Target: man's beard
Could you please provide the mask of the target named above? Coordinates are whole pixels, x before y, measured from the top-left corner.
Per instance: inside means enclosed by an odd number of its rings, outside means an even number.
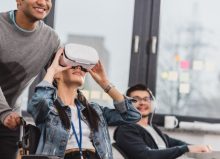
[[[146,118],[150,116],[151,113],[146,114],[142,115],[142,118]]]
[[[24,12],[27,17],[28,17],[29,21],[33,23],[37,21],[42,20],[47,17],[47,16],[49,13],[49,12],[44,16],[45,17],[39,18],[35,16],[28,12]]]

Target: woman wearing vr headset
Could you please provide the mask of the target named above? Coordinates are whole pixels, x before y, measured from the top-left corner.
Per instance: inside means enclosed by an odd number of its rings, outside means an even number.
[[[68,66],[64,67],[59,65],[59,60],[63,51],[61,48],[56,55],[52,64],[48,69],[43,81],[36,87],[36,91],[28,106],[28,110],[34,118],[37,126],[41,129],[41,135],[36,154],[53,155],[63,157],[66,159],[84,158],[97,159],[113,159],[109,134],[108,133],[107,125],[118,125],[137,122],[141,117],[139,113],[132,104],[132,101],[124,96],[113,86],[109,82],[103,67],[100,61],[91,69],[87,70],[80,66]],[[93,78],[105,91],[114,101],[115,109],[110,109],[106,107],[103,107],[96,103],[89,103],[79,90],[79,89],[84,83],[85,75],[89,73]],[[55,80],[56,87],[52,84]]]

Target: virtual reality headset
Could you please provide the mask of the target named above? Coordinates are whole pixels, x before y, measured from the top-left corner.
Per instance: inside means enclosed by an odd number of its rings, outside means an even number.
[[[65,45],[64,50],[63,56],[62,56],[60,61],[60,65],[65,66],[80,66],[88,70],[93,68],[98,62],[99,58],[97,51],[93,48],[89,46],[79,44],[71,43],[70,43]]]

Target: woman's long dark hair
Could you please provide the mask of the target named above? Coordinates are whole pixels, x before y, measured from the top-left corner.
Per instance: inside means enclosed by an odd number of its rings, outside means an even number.
[[[99,116],[95,110],[91,107],[89,103],[85,97],[81,92],[82,91],[77,90],[77,98],[81,104],[82,103],[85,107],[85,108],[82,112],[88,122],[91,129],[97,131],[98,129],[98,123],[100,120]],[[61,121],[63,125],[66,129],[70,129],[71,125],[70,124],[70,120],[66,112],[65,113],[65,108],[61,106],[61,105],[57,99],[56,101],[55,99],[54,104],[57,110],[60,117]]]
[[[85,108],[82,113],[83,113],[83,114],[86,118],[87,122],[88,120],[89,125],[92,130],[98,130],[98,123],[100,120],[100,118],[96,111],[95,112],[94,108],[92,108],[87,100],[80,90],[77,90],[77,98],[80,102],[80,103],[84,104],[82,105],[86,107]]]

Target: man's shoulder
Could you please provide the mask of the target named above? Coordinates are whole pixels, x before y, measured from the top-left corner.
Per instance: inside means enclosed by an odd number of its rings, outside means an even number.
[[[2,15],[7,15],[8,12],[0,12],[0,17],[4,16]]]
[[[43,30],[47,31],[48,33],[48,31],[56,34],[55,30],[50,26],[47,24],[42,20],[40,20],[39,23],[39,27]]]
[[[0,12],[0,19],[1,23],[3,21],[7,22],[6,21],[8,22],[8,17],[7,19],[8,12]]]
[[[54,43],[54,41],[56,45],[59,45],[55,47],[59,48],[60,44],[61,46],[60,41],[60,39],[56,31],[51,27],[45,23],[43,22],[45,21],[40,20],[39,22],[39,26],[40,30],[38,32],[40,33],[39,36],[47,37],[52,40],[48,41],[49,42]],[[55,51],[57,51],[56,49]]]
[[[135,130],[139,129],[139,126],[137,124],[133,123],[128,123],[130,124],[121,125],[116,128],[121,131],[126,130],[126,131],[130,129],[132,129],[130,130],[135,129]]]
[[[38,30],[37,28],[38,32],[37,33],[41,32],[40,33],[40,35],[47,36],[51,36],[49,37],[53,36],[58,38],[58,35],[54,29],[43,21],[44,20],[40,20],[39,22],[38,20]]]
[[[139,129],[138,125],[134,123],[130,123],[130,124],[121,125],[116,128],[114,132],[114,138],[116,141],[117,136],[123,135],[125,133],[139,133],[140,130]]]

